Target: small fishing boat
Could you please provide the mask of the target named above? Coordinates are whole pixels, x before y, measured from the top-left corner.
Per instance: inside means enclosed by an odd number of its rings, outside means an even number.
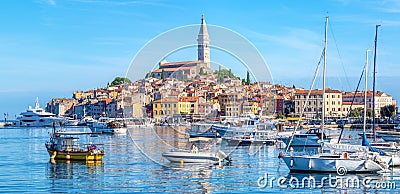
[[[98,146],[101,144],[97,144],[80,142],[77,140],[80,140],[82,136],[89,136],[95,133],[77,132],[72,132],[60,131],[56,132],[53,129],[53,133],[50,133],[50,139],[45,145],[51,159],[60,160],[67,160],[90,161],[101,161],[105,153],[103,149]]]

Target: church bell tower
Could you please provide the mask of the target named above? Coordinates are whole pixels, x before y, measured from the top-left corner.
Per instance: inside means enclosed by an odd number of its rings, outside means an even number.
[[[198,60],[204,62],[206,66],[206,67],[210,68],[210,51],[209,42],[210,42],[208,33],[205,20],[204,18],[204,14],[202,14],[201,25],[197,40],[198,42]]]

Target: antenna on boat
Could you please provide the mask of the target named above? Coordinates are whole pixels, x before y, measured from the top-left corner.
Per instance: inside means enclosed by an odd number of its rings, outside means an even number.
[[[35,105],[35,109],[38,109],[40,106],[39,107],[38,96],[36,99]]]

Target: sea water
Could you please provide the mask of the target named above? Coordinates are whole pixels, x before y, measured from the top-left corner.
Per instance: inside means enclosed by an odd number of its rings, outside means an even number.
[[[367,174],[339,176],[335,173],[329,174],[290,173],[283,161],[276,156],[285,149],[274,146],[254,146],[242,147],[228,146],[223,142],[212,145],[221,147],[233,159],[230,164],[225,163],[218,165],[185,164],[175,164],[169,162],[161,156],[162,152],[175,148],[189,148],[191,144],[183,130],[170,127],[154,127],[142,128],[136,127],[128,129],[127,134],[119,135],[101,135],[97,137],[103,144],[106,154],[102,162],[87,163],[83,162],[51,161],[44,145],[49,138],[50,128],[0,128],[0,192],[28,192],[37,193],[62,192],[73,193],[88,192],[92,193],[107,192],[127,193],[134,192],[202,193],[253,192],[287,193],[356,192],[397,192],[400,187],[400,171],[396,168],[382,174]],[[344,134],[347,138],[349,133],[353,133],[354,142],[360,141],[357,135],[358,131],[351,131]],[[81,131],[91,131],[85,127],[68,128],[68,130]],[[360,185],[350,185],[354,182]],[[310,185],[306,180],[311,180]]]

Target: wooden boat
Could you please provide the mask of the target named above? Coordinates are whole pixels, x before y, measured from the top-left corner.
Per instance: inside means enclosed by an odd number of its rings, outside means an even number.
[[[82,144],[78,143],[79,137],[91,135],[95,133],[77,132],[54,132],[50,134],[50,140],[45,145],[51,159],[60,160],[97,161],[101,161],[105,153],[103,149],[99,148],[99,144],[85,143]]]

